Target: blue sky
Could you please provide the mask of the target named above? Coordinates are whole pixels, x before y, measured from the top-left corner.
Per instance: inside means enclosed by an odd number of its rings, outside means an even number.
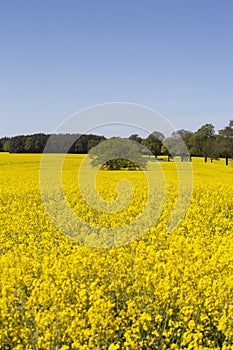
[[[44,132],[51,132],[66,118],[79,110],[96,104],[114,101],[132,102],[153,108],[165,116],[177,129],[182,128],[195,130],[206,122],[211,122],[216,126],[216,130],[226,125],[233,116],[233,0],[227,0],[143,0],[93,1],[65,0],[1,0],[0,5],[0,42],[1,46],[0,71],[0,115],[1,121],[0,136]]]

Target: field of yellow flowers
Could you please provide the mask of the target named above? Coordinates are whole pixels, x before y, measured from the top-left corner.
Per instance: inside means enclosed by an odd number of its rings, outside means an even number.
[[[192,198],[185,216],[172,232],[167,232],[167,221],[176,197],[177,178],[174,163],[161,163],[166,179],[167,192],[165,204],[156,224],[141,237],[125,245],[109,248],[96,248],[78,242],[59,232],[46,212],[41,199],[39,176],[41,155],[13,155],[0,153],[0,160],[0,308],[0,350],[35,350],[74,349],[78,350],[155,349],[233,349],[233,166],[225,167],[222,160],[204,164],[203,159],[193,159],[194,183]],[[76,188],[77,167],[82,161],[82,155],[68,155],[64,167],[64,185],[67,197],[73,210],[94,226],[102,219],[104,226],[125,224],[138,214],[143,207],[145,192],[143,172],[115,172],[99,171],[97,186],[104,199],[116,197],[115,185],[120,176],[126,176],[135,186],[135,192],[130,205],[119,214],[93,216]]]

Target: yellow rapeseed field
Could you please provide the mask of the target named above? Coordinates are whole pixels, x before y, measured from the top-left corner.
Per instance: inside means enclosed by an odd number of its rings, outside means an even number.
[[[177,195],[177,176],[174,163],[161,163],[166,179],[167,192],[163,210],[156,224],[136,240],[121,246],[109,248],[97,248],[82,244],[59,232],[46,212],[41,198],[39,176],[41,155],[17,155],[0,153],[0,290],[0,349],[7,350],[64,350],[169,349],[233,349],[233,166],[226,167],[223,160],[205,164],[203,159],[193,159],[194,182],[193,193],[186,215],[176,228],[170,232],[167,231],[167,223]],[[98,213],[87,206],[77,187],[77,168],[84,157],[80,155],[68,155],[65,162],[63,179],[66,196],[74,212],[94,227],[100,224],[105,227],[127,224],[137,216],[143,208],[146,196],[146,183],[143,171],[119,172],[99,171],[97,178],[97,188],[102,197],[111,201],[117,198],[116,183],[125,176],[136,189],[129,205],[118,214]],[[156,164],[150,163],[148,172]]]

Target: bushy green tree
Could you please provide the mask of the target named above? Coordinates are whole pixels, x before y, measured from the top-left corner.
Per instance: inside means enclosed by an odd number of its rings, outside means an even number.
[[[192,136],[190,139],[190,150],[191,154],[196,156],[205,157],[205,161],[207,161],[206,146],[209,139],[215,135],[214,126],[211,124],[207,123],[199,128]]]
[[[142,153],[142,149],[138,143],[128,139],[117,138],[113,138],[103,142],[102,142],[96,147],[90,150],[89,155],[90,153],[91,161],[93,166],[101,166],[102,169],[113,170],[122,170],[120,169],[135,170],[144,169],[146,166],[146,162],[147,162]]]
[[[157,156],[161,154],[162,153],[162,149],[163,141],[165,138],[165,137],[162,133],[158,131],[155,131],[142,141],[142,145],[149,150],[149,153],[151,153],[155,156]]]

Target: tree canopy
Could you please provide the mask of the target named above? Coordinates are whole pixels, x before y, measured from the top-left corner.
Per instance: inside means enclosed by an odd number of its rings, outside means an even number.
[[[89,155],[90,153],[91,161],[93,166],[99,166],[103,169],[112,170],[119,170],[123,169],[132,170],[136,170],[145,169],[147,160],[144,158],[141,145],[134,141],[127,139],[117,138],[113,138],[101,143],[96,147],[90,150]]]

